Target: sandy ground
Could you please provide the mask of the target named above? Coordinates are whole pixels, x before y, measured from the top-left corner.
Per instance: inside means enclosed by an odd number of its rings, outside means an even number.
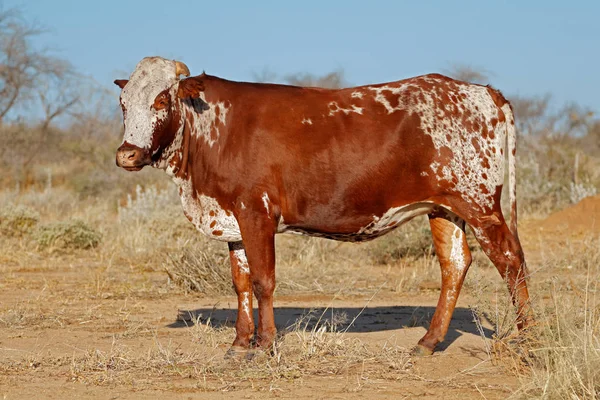
[[[100,260],[64,256],[48,260],[40,255],[31,265],[3,264],[0,282],[0,394],[5,399],[41,398],[54,399],[77,398],[113,399],[162,398],[166,399],[261,398],[265,397],[343,399],[349,398],[500,399],[508,397],[519,385],[519,379],[502,365],[493,365],[486,350],[488,344],[477,329],[469,306],[476,301],[468,291],[461,296],[446,339],[434,356],[413,359],[407,354],[425,332],[437,302],[438,291],[434,290],[406,293],[381,292],[368,295],[301,294],[276,297],[276,323],[281,330],[291,326],[311,309],[327,318],[332,312],[346,315],[346,321],[336,329],[345,332],[344,340],[358,340],[375,354],[393,349],[399,353],[398,365],[368,359],[335,369],[329,365],[296,374],[270,379],[260,358],[247,367],[222,359],[234,334],[230,324],[235,318],[235,296],[207,297],[165,289],[165,274],[160,271],[139,272],[124,266],[107,267]],[[521,237],[529,258],[534,261],[550,250],[539,239],[549,231],[552,235],[596,231],[595,208],[600,202],[598,198],[541,223],[524,224]],[[194,353],[189,362],[170,363],[168,357],[184,357]],[[210,330],[200,330],[196,323],[204,324],[208,319],[211,325]],[[482,329],[488,338],[492,333],[489,326]],[[591,210],[584,219],[572,217]],[[228,368],[239,371],[232,375],[224,373]],[[310,331],[313,325],[307,324],[305,330]],[[366,268],[365,273],[376,273]]]

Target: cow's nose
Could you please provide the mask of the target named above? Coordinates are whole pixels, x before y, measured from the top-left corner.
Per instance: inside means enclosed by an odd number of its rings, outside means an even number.
[[[130,146],[125,145],[120,147],[117,151],[116,158],[116,164],[121,167],[129,167],[136,166],[141,163],[142,155],[141,150]]]
[[[121,153],[122,160],[123,159],[125,159],[130,161],[136,159],[138,155],[138,151],[136,149],[132,149],[130,150],[123,150]]]

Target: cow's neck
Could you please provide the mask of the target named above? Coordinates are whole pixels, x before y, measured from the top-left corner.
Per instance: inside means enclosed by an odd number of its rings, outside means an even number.
[[[181,122],[172,143],[163,153],[165,157],[159,163],[172,178],[178,187],[184,213],[197,229],[213,239],[227,241],[237,241],[241,240],[237,223],[230,211],[222,209],[216,198],[214,191],[215,179],[211,179],[216,165],[219,161],[220,142],[226,134],[224,119],[219,120],[220,107],[224,107],[223,103],[210,106],[213,111],[204,115],[196,111],[198,104],[192,104],[181,102]],[[210,111],[204,108],[203,113]],[[227,112],[225,108],[223,115]]]
[[[184,182],[191,185],[194,193],[204,193],[211,196],[208,181],[212,164],[218,163],[218,159],[226,134],[226,119],[230,106],[221,101],[211,102],[206,101],[203,92],[201,98],[192,101],[188,100],[180,100],[178,105],[179,124],[172,143],[164,150],[160,160],[154,166],[164,170],[175,182],[179,187]]]

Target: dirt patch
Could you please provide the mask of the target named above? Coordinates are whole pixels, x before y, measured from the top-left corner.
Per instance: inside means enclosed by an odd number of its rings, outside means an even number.
[[[600,235],[600,195],[587,197],[576,204],[560,211],[554,213],[540,223],[539,228],[545,232],[561,232],[568,231],[573,236],[590,234],[595,235]]]
[[[227,252],[187,235],[186,231],[160,231],[163,236],[139,222],[120,226],[134,229],[121,236],[107,225],[100,225],[107,239],[97,248],[59,253],[35,250],[25,238],[11,238],[0,243],[0,398],[189,398],[389,398],[474,399],[529,398],[548,382],[537,382],[527,393],[518,391],[534,378],[515,371],[521,356],[495,356],[496,332],[514,332],[514,314],[504,283],[477,245],[472,252],[475,260],[467,278],[445,340],[432,357],[412,358],[410,350],[426,332],[439,298],[440,265],[433,255],[387,259],[365,255],[384,253],[378,247],[284,237],[278,239],[278,287],[275,300],[275,319],[280,332],[274,356],[241,363],[223,359],[233,339],[237,304],[233,289],[211,294],[185,291],[173,283],[162,267],[167,253],[174,248]],[[594,251],[581,252],[558,243],[558,239],[576,241],[574,232],[598,232],[599,197],[593,197],[542,221],[522,220],[519,229],[532,274],[530,288],[539,313],[543,312],[543,301],[556,299],[556,304],[568,304],[569,299],[585,298],[588,283],[598,281],[587,266],[599,266],[597,240],[589,245]],[[391,249],[405,237],[400,236],[383,246]],[[581,315],[581,306],[567,310],[569,315]],[[576,347],[570,342],[559,345],[559,349]],[[581,322],[564,324],[580,330]],[[486,318],[474,322],[474,311]],[[171,247],[150,251],[165,242]],[[565,234],[556,234],[554,229],[566,229]],[[230,285],[228,275],[220,279]]]

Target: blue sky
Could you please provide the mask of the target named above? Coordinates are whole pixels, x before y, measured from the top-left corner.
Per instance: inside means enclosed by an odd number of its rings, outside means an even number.
[[[298,72],[325,73],[342,67],[348,82],[355,85],[394,80],[425,73],[448,70],[455,64],[463,64],[491,71],[493,84],[508,95],[530,96],[552,93],[555,105],[576,102],[600,114],[600,1],[561,2],[557,1],[352,1],[173,1],[159,0],[130,1],[4,0],[4,8],[19,7],[27,19],[37,21],[51,31],[37,39],[39,45],[54,48],[56,54],[71,61],[78,70],[109,86],[115,78],[125,78],[141,58],[153,54],[185,61],[194,76],[202,71],[233,80],[253,80],[253,74],[266,68],[280,75]]]

